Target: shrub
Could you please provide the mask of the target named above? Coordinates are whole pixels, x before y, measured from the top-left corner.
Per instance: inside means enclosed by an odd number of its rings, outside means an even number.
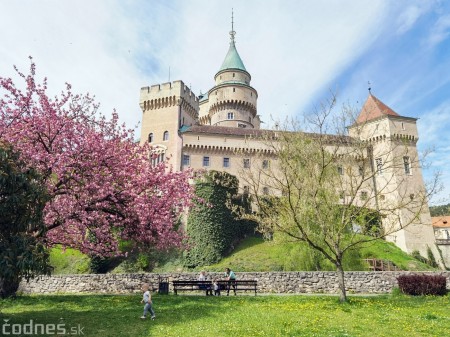
[[[401,291],[406,294],[415,296],[420,295],[439,295],[443,296],[447,293],[446,286],[446,277],[441,275],[412,274],[413,275],[402,275],[397,278],[398,284]]]

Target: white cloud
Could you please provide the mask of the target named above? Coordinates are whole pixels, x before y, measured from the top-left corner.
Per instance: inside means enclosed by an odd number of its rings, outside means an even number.
[[[49,89],[52,94],[60,93],[66,81],[73,85],[73,91],[77,93],[91,92],[102,105],[102,111],[108,115],[116,107],[122,119],[131,127],[141,119],[138,104],[138,88],[140,75],[134,66],[133,61],[128,49],[136,48],[138,42],[132,38],[138,34],[130,19],[125,16],[117,17],[113,2],[95,1],[74,1],[19,1],[4,3],[0,12],[0,29],[3,33],[0,38],[2,53],[0,60],[0,76],[14,77],[13,65],[17,65],[21,71],[26,73],[29,67],[28,56],[32,56],[37,66],[38,78],[48,77]],[[128,35],[122,31],[126,27]]]
[[[438,18],[437,22],[432,27],[430,35],[428,39],[428,42],[430,46],[434,46],[438,44],[447,39],[450,34],[450,15],[446,15]]]
[[[264,121],[269,122],[271,115],[279,119],[302,112],[318,99],[323,90],[337,85],[336,79],[346,70],[353,69],[355,62],[364,64],[353,73],[349,72],[348,85],[342,99],[355,99],[366,95],[366,84],[368,80],[374,83],[374,88],[385,93],[379,98],[408,116],[422,100],[441,89],[448,83],[448,61],[435,61],[421,50],[400,60],[385,60],[382,48],[396,46],[392,41],[400,43],[423,22],[421,18],[434,12],[444,13],[432,27],[421,27],[429,34],[429,40],[437,45],[449,36],[450,18],[445,10],[436,10],[440,2],[406,1],[371,1],[347,0],[339,1],[249,0],[243,1],[233,0],[145,1],[33,0],[0,1],[0,43],[2,47],[0,61],[0,76],[14,76],[13,63],[25,72],[29,66],[28,55],[33,56],[37,64],[39,76],[48,76],[50,92],[59,93],[66,81],[72,84],[74,93],[92,92],[102,104],[102,112],[108,114],[116,107],[122,121],[132,127],[141,120],[141,112],[138,105],[140,87],[165,82],[171,80],[181,79],[197,93],[212,88],[214,75],[219,68],[228,49],[231,7],[235,13],[235,26],[238,51],[252,77],[252,84],[259,93],[258,110]],[[421,132],[421,141],[434,136]],[[450,121],[442,120],[441,125],[449,125]]]
[[[421,16],[429,10],[431,2],[424,2],[422,1],[418,2],[411,4],[400,12],[397,21],[398,28],[397,29],[397,34],[403,34],[410,30]],[[401,4],[402,7],[405,4]]]

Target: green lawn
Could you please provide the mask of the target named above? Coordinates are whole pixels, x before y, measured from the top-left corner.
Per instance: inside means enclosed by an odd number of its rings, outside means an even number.
[[[450,321],[450,296],[440,297],[417,297],[395,296],[351,297],[350,303],[340,305],[335,296],[301,296],[297,295],[285,296],[231,296],[213,297],[182,295],[154,295],[154,305],[157,317],[155,321],[138,319],[142,312],[141,295],[122,296],[80,295],[56,295],[52,296],[25,296],[12,300],[0,300],[0,324],[5,324],[5,319],[9,319],[8,324],[25,324],[33,320],[33,324],[60,324],[68,330],[72,327],[81,328],[84,336],[265,336],[368,336],[372,337],[391,336],[448,336]]]
[[[209,266],[198,267],[197,269],[203,269],[213,271],[221,271],[226,267],[231,267],[235,271],[282,271],[315,270],[307,266],[311,250],[304,244],[267,241],[257,237],[248,237],[240,243],[236,249],[228,256],[222,259],[219,263]],[[396,264],[402,270],[422,271],[427,270],[437,270],[415,259],[401,250],[392,243],[386,242],[383,239],[361,245],[353,255],[347,255],[344,260],[344,268],[346,271],[357,270],[368,270],[368,265],[361,260],[368,258],[375,258],[389,260]],[[322,257],[320,257],[323,270],[335,271],[335,267]]]

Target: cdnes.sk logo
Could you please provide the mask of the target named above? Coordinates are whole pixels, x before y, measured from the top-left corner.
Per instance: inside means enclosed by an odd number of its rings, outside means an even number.
[[[31,319],[28,323],[14,323],[10,322],[10,319],[3,319],[1,330],[3,336],[13,336],[17,335],[21,336],[44,335],[84,335],[84,328],[79,324],[75,326],[68,326],[61,318],[59,323],[37,323]]]

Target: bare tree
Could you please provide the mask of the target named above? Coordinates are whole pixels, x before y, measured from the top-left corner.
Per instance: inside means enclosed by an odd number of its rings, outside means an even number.
[[[268,131],[260,138],[247,141],[250,151],[254,143],[264,144],[252,157],[251,170],[246,160],[239,176],[242,182],[249,190],[255,206],[255,213],[246,216],[259,222],[261,232],[270,235],[276,232],[286,235],[293,240],[305,242],[319,252],[335,266],[338,274],[341,301],[347,300],[344,278],[343,260],[349,250],[358,245],[382,238],[388,238],[394,242],[396,234],[410,227],[417,231],[428,230],[432,233],[427,199],[436,190],[438,175],[430,186],[426,189],[421,175],[419,159],[415,145],[418,137],[414,136],[415,119],[407,118],[403,121],[395,116],[362,121],[361,115],[356,119],[352,109],[344,108],[337,115],[333,112],[337,99],[333,96],[331,100],[317,108],[302,127],[295,121],[290,121],[278,130]],[[392,131],[392,120],[411,129],[403,135]],[[397,235],[403,237],[412,233]],[[243,158],[249,154],[243,153]]]

